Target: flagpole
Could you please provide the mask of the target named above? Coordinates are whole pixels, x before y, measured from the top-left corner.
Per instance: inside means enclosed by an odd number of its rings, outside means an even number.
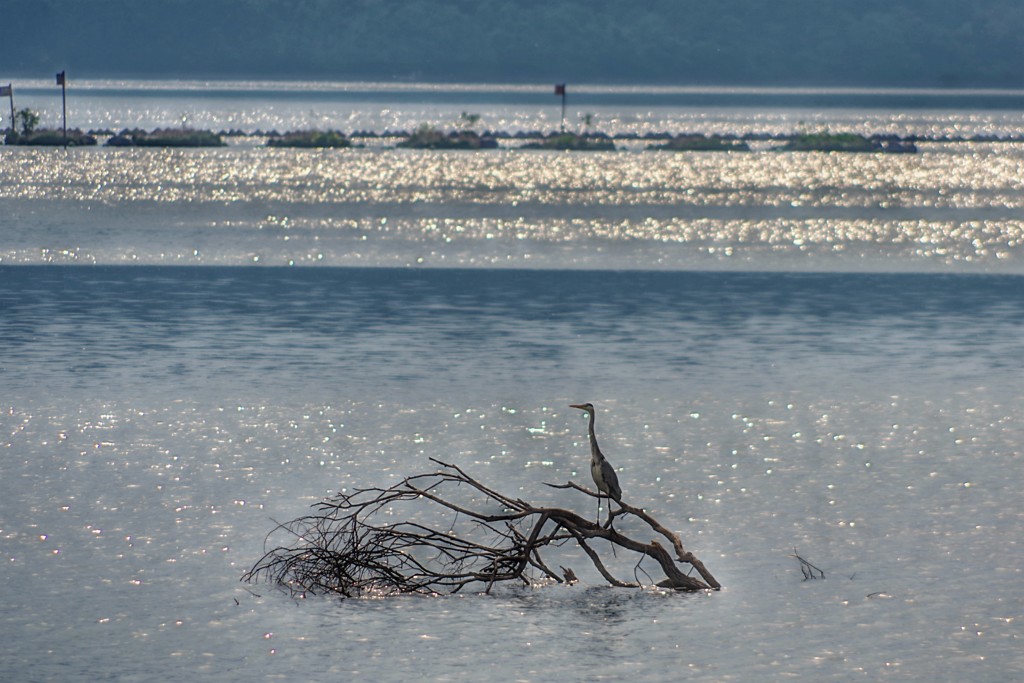
[[[10,112],[11,116],[10,123],[10,130],[15,133],[14,107],[13,100],[13,84],[9,84],[7,87],[7,93],[9,97],[10,105]]]
[[[565,133],[565,121],[566,99],[566,83],[555,84],[555,94],[561,96],[561,132]]]
[[[561,108],[561,132],[565,133],[565,123],[566,101],[566,91],[563,85],[562,93]]]
[[[57,84],[61,85],[62,89],[62,100],[63,122],[63,134],[64,146],[66,149],[68,144],[67,131],[67,119],[66,96],[66,79],[65,70],[56,75]]]

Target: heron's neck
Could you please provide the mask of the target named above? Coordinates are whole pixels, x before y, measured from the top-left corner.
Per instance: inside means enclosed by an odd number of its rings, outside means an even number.
[[[603,456],[599,448],[595,433],[594,424],[595,426],[595,416],[593,412],[589,412],[589,421],[588,430],[592,456],[592,460],[597,461],[601,460]]]

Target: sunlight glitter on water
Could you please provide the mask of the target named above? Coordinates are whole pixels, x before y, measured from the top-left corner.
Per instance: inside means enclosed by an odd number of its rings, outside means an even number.
[[[315,152],[245,148],[221,150],[75,150],[59,157],[51,150],[6,150],[5,155],[13,181],[0,188],[1,198],[33,199],[60,198],[71,200],[109,202],[130,201],[189,202],[268,201],[300,205],[306,203],[399,203],[410,202],[512,205],[531,203],[561,206],[805,206],[1016,209],[1024,205],[1024,145],[1003,143],[998,145],[953,145],[918,155],[822,154],[807,153],[701,154],[635,153],[575,155],[503,151],[481,154],[359,150]]]
[[[0,367],[5,387],[0,424],[0,521],[7,590],[0,630],[12,644],[3,664],[19,679],[131,677],[146,681],[182,665],[216,679],[368,676],[383,681],[443,678],[472,665],[513,668],[521,662],[560,679],[576,680],[580,661],[599,643],[617,680],[675,681],[682,666],[694,681],[795,676],[840,681],[856,674],[885,680],[892,661],[917,678],[991,680],[1023,671],[1014,645],[1019,638],[1021,442],[1019,375],[1024,315],[1017,278],[968,276],[510,272],[325,269],[55,267],[2,269]],[[409,474],[433,468],[429,456],[453,461],[505,492],[592,515],[591,500],[543,485],[589,477],[586,423],[569,402],[595,400],[601,444],[628,495],[674,529],[726,587],[720,594],[691,596],[609,589],[579,549],[560,547],[553,561],[572,567],[584,582],[574,587],[545,585],[448,598],[294,602],[265,585],[241,585],[238,578],[262,555],[266,533],[337,491],[392,484]],[[804,581],[792,555],[795,549],[829,573],[825,581]],[[645,574],[622,552],[607,561],[622,577]],[[431,658],[432,636],[452,633],[446,659]],[[390,656],[399,646],[416,660]]]
[[[929,268],[954,265],[1016,273],[1021,266],[1024,195],[1024,144],[930,145],[917,156],[754,152],[750,154],[671,154],[648,152],[573,155],[503,151],[476,154],[385,150],[305,151],[235,148],[212,150],[74,150],[66,155],[52,150],[4,150],[13,181],[0,187],[11,222],[0,255],[5,262],[194,263],[293,265],[433,265],[549,267],[729,267],[730,262],[757,268]]]
[[[838,681],[855,669],[878,672],[884,661],[899,661],[916,672],[937,673],[927,652],[959,623],[989,636],[952,644],[954,653],[1005,656],[1018,629],[990,595],[1006,593],[1014,578],[998,570],[983,590],[946,570],[975,571],[965,554],[987,554],[1002,532],[1019,524],[1005,505],[1019,476],[1000,482],[994,473],[1011,458],[1017,428],[1005,410],[989,407],[985,392],[928,403],[897,397],[883,407],[871,400],[838,404],[777,394],[771,402],[700,395],[683,404],[623,400],[609,403],[603,417],[603,443],[633,498],[648,501],[654,514],[669,521],[730,587],[708,604],[662,594],[548,586],[517,593],[432,601],[399,599],[336,604],[312,599],[297,607],[262,585],[247,591],[236,579],[260,553],[260,541],[275,519],[290,519],[338,486],[389,483],[431,454],[447,453],[487,480],[530,497],[544,490],[539,482],[572,479],[575,460],[587,458],[582,424],[563,411],[516,403],[514,415],[494,405],[301,405],[188,405],[140,410],[123,403],[95,407],[111,417],[109,454],[74,466],[74,478],[49,469],[45,458],[3,465],[6,473],[52,496],[35,502],[30,515],[8,518],[7,571],[32,593],[31,600],[14,597],[2,625],[23,640],[39,641],[23,615],[54,610],[78,592],[65,622],[48,625],[54,635],[76,635],[77,649],[54,647],[60,661],[84,673],[107,668],[100,638],[134,642],[140,659],[121,660],[122,670],[141,670],[155,662],[179,661],[220,670],[230,661],[245,671],[373,671],[385,681],[410,675],[411,665],[357,656],[358,648],[387,648],[479,621],[472,643],[453,643],[450,654],[456,661],[485,644],[522,636],[514,626],[549,630],[553,614],[583,635],[531,639],[531,660],[570,677],[576,661],[566,661],[565,650],[581,655],[596,637],[616,639],[619,653],[608,664],[670,681],[660,667],[691,660],[697,680],[719,680],[728,671],[809,672]],[[31,414],[12,408],[24,431],[4,444],[26,453],[44,452],[49,428],[64,427],[71,448],[92,443],[85,426],[103,421],[99,414],[65,415],[59,405],[38,405]],[[829,580],[805,587],[786,558],[794,545],[825,565]],[[532,474],[516,457],[486,457],[502,447],[512,453],[551,452],[555,465]],[[939,580],[972,597],[969,605],[928,593]],[[714,632],[735,635],[719,648],[694,647],[715,638],[699,631],[716,615]],[[660,624],[640,643],[625,636],[652,618]],[[556,427],[540,440],[522,427],[541,419]],[[949,428],[985,441],[952,447]],[[590,584],[598,581],[582,557],[567,557]],[[315,446],[344,423],[344,439],[326,449]],[[816,625],[796,644],[784,633],[807,622]],[[343,655],[309,659],[330,639]],[[509,656],[503,648],[485,649],[484,661],[497,664]],[[25,493],[7,491],[5,506],[23,509]],[[947,668],[989,671],[963,662],[951,664],[943,649]],[[900,429],[876,425],[882,415],[900,420]],[[961,485],[968,466],[973,470],[974,492]],[[761,661],[761,647],[789,656]],[[153,439],[165,442],[178,456],[163,455]],[[658,663],[643,657],[649,644],[660,653]],[[870,598],[883,590],[891,598],[879,606]],[[654,444],[669,444],[670,451],[652,457]],[[31,539],[21,535],[29,521],[38,525]],[[576,506],[576,499],[557,497],[554,504]],[[842,656],[820,658],[839,643]],[[904,521],[929,518],[919,530]],[[698,407],[701,419],[678,415]],[[86,623],[106,627],[100,634],[86,629]]]
[[[615,680],[776,680],[1002,680],[1021,677],[1021,412],[1022,305],[1019,277],[952,275],[968,271],[1023,273],[1022,144],[928,144],[912,157],[799,154],[532,154],[515,151],[457,154],[370,149],[329,152],[268,151],[251,142],[218,150],[1,150],[0,275],[0,533],[5,582],[0,668],[19,680],[154,680],[185,669],[211,680],[462,680],[496,669],[530,680],[578,680],[582,669]],[[586,423],[565,405],[584,399],[600,405],[600,439],[628,495],[671,525],[727,588],[710,596],[609,589],[578,548],[559,549],[585,584],[520,588],[444,599],[292,600],[270,589],[237,581],[263,551],[267,532],[337,491],[393,483],[440,455],[506,491],[593,514],[593,503],[543,485],[589,477]],[[1019,131],[1020,114],[838,112],[833,109],[806,120],[863,130]],[[668,111],[615,113],[622,129],[676,125],[727,131],[794,129],[805,112]],[[454,104],[367,113],[366,120],[450,123]],[[288,125],[335,120],[294,103],[267,115]],[[825,568],[827,581],[803,581],[794,549]],[[610,559],[624,578],[650,569],[621,554]],[[251,265],[404,266],[399,268],[240,268]],[[154,103],[145,116],[188,114],[177,104]],[[4,267],[8,264],[97,263],[99,267]],[[802,275],[798,270],[852,270],[861,274]],[[188,122],[226,120],[220,108]]]

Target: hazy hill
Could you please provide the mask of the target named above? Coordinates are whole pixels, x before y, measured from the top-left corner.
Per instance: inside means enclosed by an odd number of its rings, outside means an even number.
[[[609,0],[91,0],[35,0],[9,5],[3,13],[3,38],[0,42],[0,78],[41,75],[64,68],[76,76],[143,76],[530,81],[845,85],[1024,86],[1024,2],[1017,0],[647,0],[640,2]]]

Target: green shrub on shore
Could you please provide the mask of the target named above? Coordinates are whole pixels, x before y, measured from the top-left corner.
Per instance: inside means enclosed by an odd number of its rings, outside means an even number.
[[[266,145],[270,147],[293,148],[346,148],[352,146],[351,141],[341,132],[329,130],[327,131],[297,131],[269,137]]]
[[[4,140],[6,145],[35,146],[64,146],[66,141],[67,146],[89,146],[96,145],[97,141],[95,137],[87,134],[78,129],[68,129],[66,139],[63,130],[43,129],[24,133],[17,133],[9,129]]]
[[[647,149],[673,151],[750,151],[750,147],[746,142],[732,138],[724,138],[716,135],[708,136],[701,134],[688,134],[677,136],[668,140],[664,144],[650,145]]]
[[[125,130],[110,139],[106,144],[110,146],[167,147],[217,147],[226,146],[220,135],[207,130],[175,129],[159,129],[149,132],[136,129],[134,130]]]
[[[425,124],[403,140],[397,143],[395,147],[415,149],[459,149],[463,150],[494,149],[498,147],[497,140],[487,135],[481,135],[469,130],[446,133],[432,126]]]
[[[916,152],[917,148],[913,143],[892,139],[876,137],[867,137],[859,134],[847,133],[826,133],[802,134],[793,136],[783,145],[775,149],[783,151],[859,152],[910,153]]]
[[[793,136],[783,145],[778,149],[786,151],[819,151],[866,152],[875,151],[871,140],[861,135],[849,133],[815,133],[811,134],[801,134]]]
[[[580,135],[573,133],[562,133],[550,136],[541,141],[524,144],[523,149],[563,150],[580,151],[615,151],[615,145],[611,140],[604,136]]]

